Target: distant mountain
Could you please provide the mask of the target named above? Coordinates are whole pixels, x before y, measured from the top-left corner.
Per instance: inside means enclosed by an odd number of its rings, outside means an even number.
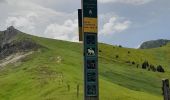
[[[170,40],[162,39],[157,39],[159,40],[155,40],[147,41],[141,44],[140,49],[147,49],[160,47],[165,46],[168,42],[169,44]]]
[[[29,35],[22,32],[16,29],[12,26],[11,26],[7,28],[8,29],[4,31],[0,31],[0,60],[6,57],[11,55],[12,54],[20,52],[24,52],[29,51],[35,49],[36,49],[40,46],[32,40]]]

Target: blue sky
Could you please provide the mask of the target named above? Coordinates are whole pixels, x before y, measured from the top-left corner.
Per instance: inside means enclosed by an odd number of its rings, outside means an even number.
[[[135,48],[139,46],[143,42],[149,40],[162,39],[170,39],[170,0],[98,0],[99,29],[99,41],[110,44],[121,45],[126,47]],[[47,0],[31,0],[0,0],[0,7],[1,11],[0,18],[0,30],[5,30],[9,26],[13,25],[18,29],[24,32],[31,34],[50,38],[59,39],[70,41],[78,41],[78,34],[77,9],[81,7],[81,0]]]

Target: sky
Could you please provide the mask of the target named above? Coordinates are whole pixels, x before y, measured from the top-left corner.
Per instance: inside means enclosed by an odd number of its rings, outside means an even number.
[[[142,42],[150,40],[163,39],[170,39],[170,0],[98,0],[98,22],[99,20],[98,29],[98,34],[99,42],[115,45],[121,45],[125,47],[134,48],[139,47]],[[81,8],[81,0],[0,0],[0,31],[5,30],[7,27],[12,26],[26,33],[38,36],[56,39],[67,40],[67,41],[78,42],[78,26],[77,9]]]

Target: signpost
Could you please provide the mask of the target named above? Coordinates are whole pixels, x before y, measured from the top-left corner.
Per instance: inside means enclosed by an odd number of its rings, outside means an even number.
[[[97,15],[97,0],[82,0],[82,9],[83,31],[83,35],[84,53],[84,94],[85,92],[84,99],[87,100],[99,100],[99,95],[98,72],[98,41],[97,34],[98,30]]]
[[[83,41],[82,37],[83,39],[82,32],[82,9],[78,9],[78,21],[79,33],[79,40],[80,42]]]

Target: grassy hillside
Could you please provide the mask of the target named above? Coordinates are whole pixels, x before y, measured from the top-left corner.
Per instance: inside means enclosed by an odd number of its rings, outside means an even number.
[[[0,100],[82,100],[83,96],[83,63],[82,48],[82,44],[56,40],[41,38],[40,37],[28,36],[38,43],[45,47],[35,52],[31,55],[21,60],[14,64],[10,64],[6,67],[0,68]],[[100,100],[162,100],[161,81],[162,78],[169,78],[170,74],[169,73],[170,69],[168,65],[170,65],[170,45],[163,47],[154,49],[142,50],[124,48],[103,44],[99,44],[99,72],[100,84],[99,82],[100,90]],[[161,64],[165,69],[166,73],[161,73],[144,70],[139,67],[138,69],[136,66],[137,64],[141,65],[145,60],[152,64],[157,65]],[[80,88],[80,93],[77,98],[77,86],[81,87]],[[135,62],[135,64],[125,63],[128,61]]]

